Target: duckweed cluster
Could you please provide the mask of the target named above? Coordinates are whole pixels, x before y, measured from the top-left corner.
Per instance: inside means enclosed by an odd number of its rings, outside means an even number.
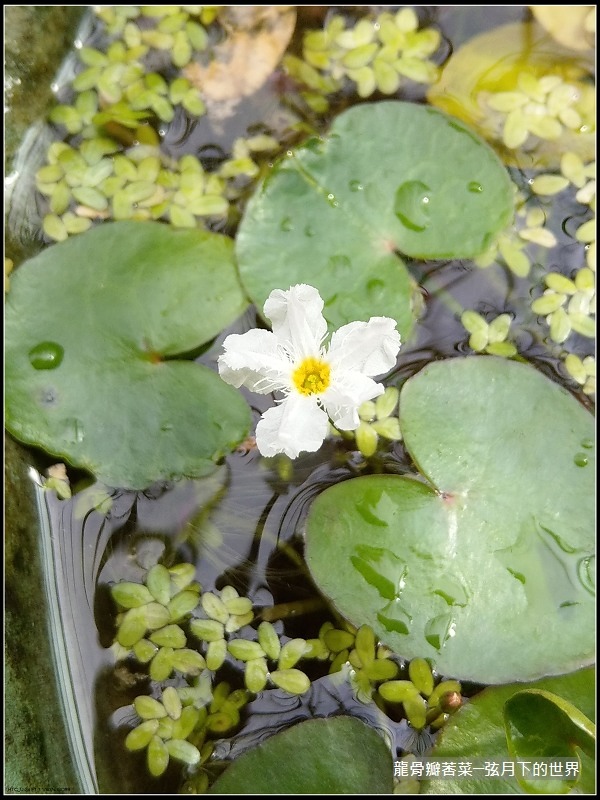
[[[169,58],[174,66],[179,67],[185,66],[191,59],[194,51],[201,51],[206,48],[208,41],[207,27],[216,19],[221,6],[99,6],[95,7],[96,14],[104,23],[109,34],[115,36],[121,36],[129,48],[142,45],[164,51],[165,56]]]
[[[278,140],[264,133],[234,141],[231,157],[208,173],[197,156],[188,153],[179,159],[168,158],[161,150],[158,126],[172,122],[177,111],[197,118],[206,111],[198,90],[178,71],[208,46],[209,38],[206,28],[217,18],[219,7],[181,6],[121,7],[98,7],[96,11],[110,36],[120,36],[103,50],[82,46],[77,51],[82,68],[70,84],[75,97],[71,105],[59,103],[49,112],[49,121],[63,132],[63,140],[51,143],[44,164],[36,173],[36,187],[48,204],[41,227],[48,238],[58,242],[88,229],[96,220],[162,220],[183,228],[209,225],[227,219],[231,202],[237,199],[248,183],[260,173],[256,155],[279,149]],[[159,63],[166,75],[148,70],[148,63]],[[167,54],[171,63],[164,64]]]
[[[544,278],[546,288],[541,296],[533,301],[532,309],[535,313],[546,317],[546,321],[550,328],[550,335],[553,341],[562,344],[573,331],[589,338],[595,338],[595,323],[591,316],[595,311],[595,273],[585,266],[575,273],[573,280],[558,272],[549,272]]]
[[[328,622],[321,627],[318,640],[310,640],[312,652],[319,652],[318,658],[330,660],[329,674],[345,671],[352,687],[356,698],[363,703],[373,702],[389,716],[396,717],[400,710],[414,729],[421,730],[427,726],[437,729],[448,719],[450,713],[462,705],[460,683],[452,680],[441,681],[436,686],[431,666],[425,659],[417,658],[410,661],[407,668],[398,662],[390,650],[376,641],[372,628],[365,624],[358,628],[343,622],[341,628],[335,628],[333,624]]]
[[[515,345],[507,340],[512,320],[511,316],[505,313],[496,317],[488,323],[482,315],[472,310],[466,310],[461,317],[461,321],[466,330],[470,333],[469,347],[476,352],[511,358],[517,354],[517,349]]]
[[[125,747],[132,752],[147,749],[146,756],[147,767],[151,775],[158,777],[163,774],[172,758],[194,769],[196,780],[206,778],[206,789],[209,777],[200,769],[213,753],[213,740],[233,729],[239,724],[241,710],[251,697],[244,689],[232,690],[228,683],[222,682],[213,687],[210,679],[200,678],[187,687],[168,686],[161,691],[161,701],[146,695],[138,696],[133,703],[134,710],[141,721],[125,737]]]
[[[172,758],[188,766],[189,778],[184,791],[198,793],[208,789],[209,777],[203,766],[212,755],[213,740],[238,729],[243,707],[266,687],[275,687],[295,696],[306,693],[312,684],[307,674],[296,667],[303,658],[322,662],[330,675],[339,673],[349,680],[356,698],[363,703],[376,703],[378,707],[395,718],[403,714],[415,729],[439,728],[462,702],[460,684],[454,680],[436,683],[428,661],[415,658],[405,667],[389,649],[377,642],[373,631],[367,624],[357,628],[341,619],[339,626],[325,621],[314,639],[288,638],[279,634],[275,625],[255,614],[251,600],[229,585],[218,592],[203,592],[195,579],[195,566],[182,562],[169,568],[157,563],[148,570],[142,584],[126,580],[111,585],[111,594],[118,609],[116,636],[112,648],[117,661],[131,658],[147,667],[153,686],[152,695],[139,695],[132,704],[139,721],[125,737],[125,747],[132,752],[146,750],[146,763],[151,776],[162,776]],[[244,686],[232,689],[230,682],[217,680],[219,670],[226,664],[243,674]],[[189,636],[199,642],[199,647],[187,647]],[[164,685],[174,675],[178,685]]]
[[[515,221],[474,263],[481,268],[500,261],[518,278],[527,278],[533,265],[530,244],[549,251],[558,245],[557,236],[546,226],[552,212],[543,199],[553,198],[563,192],[570,192],[582,207],[583,220],[571,235],[574,241],[583,244],[585,263],[567,275],[549,268],[543,276],[541,286],[532,291],[531,311],[547,326],[549,342],[566,347],[556,353],[562,359],[567,376],[588,395],[595,394],[595,357],[591,354],[581,356],[571,352],[569,337],[574,334],[589,340],[595,339],[596,269],[595,161],[585,163],[576,152],[568,149],[560,156],[560,169],[555,172],[541,172],[528,180],[529,197],[515,185]],[[555,72],[543,74],[526,67],[515,73],[515,86],[510,90],[479,92],[477,101],[484,114],[481,124],[486,137],[511,151],[533,152],[540,143],[561,140],[572,144],[577,136],[595,133],[595,92],[584,71],[573,66],[568,68],[557,67]],[[461,320],[470,334],[469,346],[477,352],[508,353],[512,345],[496,338],[506,323],[499,321],[497,331],[473,311],[466,311]]]
[[[415,658],[409,662],[407,680],[389,680],[378,686],[378,693],[387,704],[403,707],[406,716],[414,729],[421,730],[428,725],[434,729],[440,728],[457,709],[462,706],[461,686],[459,682],[454,680],[443,680],[436,684],[429,664],[425,659]]]
[[[72,81],[72,88],[78,95],[73,106],[59,105],[50,112],[51,121],[64,126],[69,134],[81,133],[84,138],[95,137],[95,128],[112,123],[136,129],[140,120],[155,116],[158,120],[169,123],[174,117],[176,105],[180,105],[193,116],[201,116],[205,111],[204,104],[190,82],[178,75],[169,81],[159,73],[147,70],[150,61],[159,63],[164,71],[171,67],[181,69],[197,54],[205,50],[210,42],[206,26],[214,21],[220,7],[184,6],[106,6],[95,7],[96,16],[104,23],[108,36],[119,37],[108,45],[105,52],[91,47],[79,46],[78,55],[83,67]]]
[[[419,28],[419,21],[414,9],[403,8],[394,14],[387,10],[373,17],[365,17],[349,28],[341,15],[333,15],[321,30],[306,31],[303,38],[302,59],[288,54],[284,59],[284,66],[288,74],[303,86],[302,97],[315,113],[325,113],[330,106],[326,96],[342,91],[347,83],[354,86],[359,97],[366,98],[377,92],[387,95],[395,94],[406,80],[427,84],[433,83],[438,78],[438,66],[428,58],[438,50],[442,38],[435,28]]]
[[[596,359],[592,355],[581,358],[574,354],[569,353],[565,357],[564,361],[565,367],[569,375],[576,383],[582,387],[582,391],[587,395],[595,394],[596,390]]]
[[[583,80],[566,80],[560,74],[548,74],[540,76],[525,69],[519,72],[515,88],[511,91],[479,92],[477,99],[479,104],[486,112],[486,124],[491,127],[490,135],[500,140],[509,150],[536,144],[538,140],[556,140],[566,132],[587,133],[595,130],[595,89]]]
[[[150,774],[157,777],[165,771],[171,757],[190,766],[198,764],[201,760],[201,754],[197,747],[187,740],[196,727],[200,717],[200,712],[192,706],[183,707],[180,696],[174,687],[168,686],[162,691],[161,702],[149,696],[138,696],[134,702],[134,710],[142,721],[126,736],[125,747],[131,751],[147,749],[147,763]]]
[[[569,151],[561,156],[560,173],[541,173],[530,179],[529,184],[533,195],[541,200],[568,191],[573,192],[575,201],[583,206],[582,215],[588,217],[574,230],[573,239],[584,245],[583,251],[585,264],[568,275],[551,270],[544,275],[541,293],[534,294],[530,309],[547,324],[550,341],[559,345],[564,344],[573,333],[593,341],[596,334],[596,161],[585,163],[575,152]],[[529,243],[545,249],[552,249],[558,244],[555,234],[546,227],[549,213],[543,204],[530,207],[527,200],[515,185],[516,225],[502,233],[487,251],[473,261],[478,267],[487,267],[500,258],[515,276],[525,279],[531,271],[532,261],[526,248]],[[461,317],[462,324],[470,334],[469,345],[474,351],[512,357],[517,354],[515,346],[506,340],[510,325],[510,315],[502,314],[495,320],[489,323],[475,311],[469,309]],[[592,354],[582,357],[563,349],[559,355],[563,361],[567,375],[588,395],[595,394],[595,358]]]
[[[254,621],[251,600],[240,596],[232,586],[225,586],[222,591],[220,599],[215,593],[202,594],[201,604],[205,617],[192,620],[190,627],[193,633],[206,646],[206,662],[209,669],[216,670],[220,668],[228,655],[244,665],[244,679],[246,688],[255,694],[263,690],[269,683],[292,694],[303,694],[311,686],[308,676],[293,667],[306,652],[306,642],[302,639],[293,639],[282,645],[273,625],[267,621],[261,621],[256,632],[257,639],[233,638],[229,635]],[[270,669],[268,661],[275,665],[276,669]]]
[[[117,659],[123,659],[132,654],[141,664],[148,664],[150,677],[157,682],[168,679],[175,670],[184,675],[197,675],[206,668],[205,658],[195,650],[186,647],[187,637],[180,623],[187,619],[199,602],[201,588],[193,579],[196,570],[189,564],[180,564],[168,569],[158,563],[148,571],[144,584],[121,582],[111,588],[113,598],[120,609],[117,619],[118,630],[113,648]]]
[[[381,440],[398,441],[402,440],[398,415],[393,413],[398,407],[399,391],[394,387],[387,387],[383,393],[373,401],[367,401],[361,405],[358,411],[360,422],[358,428],[353,431],[338,431],[335,427],[331,426],[332,435],[355,440],[357,448],[366,459],[372,456],[376,453]]]
[[[539,207],[528,208],[527,199],[515,184],[515,218],[509,227],[499,235],[486,251],[474,259],[475,265],[484,269],[499,260],[517,277],[524,278],[528,276],[531,270],[532,264],[531,258],[527,250],[529,244],[533,244],[546,249],[550,249],[556,246],[557,242],[555,235],[546,226],[547,218],[543,209]]]
[[[555,195],[566,190],[575,190],[575,200],[584,207],[584,215],[589,217],[577,227],[574,233],[574,240],[584,245],[585,263],[567,275],[550,270],[544,277],[544,287],[541,294],[534,299],[531,305],[532,311],[543,318],[549,329],[550,339],[557,344],[563,344],[574,333],[593,341],[596,335],[596,162],[586,163],[575,153],[569,151],[562,156],[560,164],[560,174],[541,174],[532,180],[532,189],[538,195]],[[591,354],[582,357],[564,350],[561,354],[567,374],[588,395],[595,394],[595,356]]]

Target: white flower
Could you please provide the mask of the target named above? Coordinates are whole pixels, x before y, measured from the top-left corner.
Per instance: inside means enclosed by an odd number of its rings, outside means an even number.
[[[386,373],[395,365],[400,343],[395,321],[386,317],[372,317],[368,322],[360,321],[349,323],[333,333],[328,348],[323,346],[327,333],[327,323],[322,314],[323,302],[316,288],[300,283],[286,291],[275,289],[264,304],[264,314],[272,323],[272,332],[260,329],[253,329],[244,334],[230,334],[223,343],[224,352],[218,359],[219,373],[226,382],[238,388],[243,385],[252,391],[263,394],[278,391],[284,395],[278,404],[264,413],[256,428],[256,445],[265,457],[283,453],[295,459],[300,451],[317,451],[329,432],[329,418],[340,430],[355,430],[359,424],[358,408],[366,401],[383,394],[385,388],[371,377]]]

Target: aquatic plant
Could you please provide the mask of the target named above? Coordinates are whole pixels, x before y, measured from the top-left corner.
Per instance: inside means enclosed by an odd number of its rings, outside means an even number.
[[[293,459],[302,451],[318,450],[328,433],[329,419],[341,430],[355,430],[359,425],[358,408],[366,401],[383,394],[384,386],[373,381],[373,377],[389,371],[395,363],[401,341],[393,319],[372,316],[367,322],[351,322],[332,334],[330,343],[325,348],[324,341],[327,334],[327,323],[322,314],[323,300],[315,288],[301,283],[285,291],[278,289],[272,291],[264,306],[264,314],[272,322],[273,332],[252,331],[242,335],[230,335],[223,343],[224,352],[218,359],[219,373],[226,382],[238,388],[243,385],[253,391],[268,394],[274,391],[282,392],[284,396],[279,404],[265,413],[256,428],[256,445],[263,455],[270,456],[283,452]]]
[[[414,11],[328,14],[321,30],[312,29],[288,48],[295,11],[288,11],[265,73],[288,115],[278,128],[271,118],[208,154],[163,144],[169,126],[204,115],[220,124],[261,82],[236,80],[233,93],[218,100],[220,63],[239,64],[257,40],[222,7],[101,7],[102,42],[78,47],[76,74],[49,115],[51,142],[35,178],[48,248],[13,271],[7,296],[7,425],[13,436],[61,461],[46,470],[44,497],[66,512],[116,526],[123,496],[149,500],[188,485],[211,496],[197,516],[162,537],[193,552],[146,566],[144,578],[108,579],[117,606],[114,655],[135,688],[117,724],[133,765],[143,752],[150,776],[180,782],[184,792],[264,790],[313,790],[325,741],[339,763],[327,771],[335,790],[393,790],[390,756],[405,766],[403,751],[478,755],[529,756],[540,740],[581,767],[577,778],[544,784],[542,791],[590,788],[594,734],[591,717],[595,548],[593,526],[595,350],[595,170],[589,53],[551,52],[534,22],[518,23],[519,36],[475,36],[445,61],[443,14]],[[286,732],[267,722],[270,742],[244,752],[244,725],[259,720],[270,695],[318,709],[319,691],[334,693],[347,691],[337,710],[356,718],[298,721]],[[214,569],[205,591],[193,580],[212,544],[240,534],[265,573],[248,585],[241,551]],[[358,346],[362,370],[346,375],[344,410],[331,403],[335,348],[321,350],[323,338],[334,331],[331,342]],[[309,599],[273,605],[271,561],[288,556],[312,594]],[[256,520],[245,519],[258,475],[270,498]],[[444,792],[433,774],[395,790]],[[251,486],[232,513],[229,492],[241,473]],[[297,630],[293,617],[316,607],[327,619]],[[515,777],[488,784],[512,793],[537,789]],[[103,480],[93,491],[79,492],[77,469]],[[289,776],[260,765],[272,747],[273,763],[289,759]],[[382,321],[383,348],[370,337],[373,320]],[[289,417],[294,400],[311,412]],[[526,56],[513,43],[525,40],[532,45]],[[270,509],[286,506],[273,526]]]
[[[148,64],[162,61],[166,54],[179,71],[209,46],[209,36],[204,26],[215,22],[220,7],[127,7],[118,12],[112,7],[97,7],[96,12],[113,39],[104,50],[85,46],[78,47],[77,56],[84,69],[78,71],[69,85],[74,97],[71,103],[59,103],[50,110],[48,120],[60,130],[64,130],[69,141],[58,140],[49,145],[45,164],[36,171],[36,186],[41,195],[47,197],[48,211],[43,218],[42,228],[49,240],[60,241],[89,229],[95,220],[162,219],[177,227],[192,228],[227,218],[230,202],[241,193],[236,183],[241,177],[250,182],[260,171],[252,156],[280,148],[278,140],[265,134],[236,139],[230,158],[224,158],[218,168],[207,172],[196,155],[186,154],[179,160],[168,158],[160,148],[160,137],[149,122],[172,123],[178,108],[192,117],[202,116],[206,109],[199,90],[180,72],[173,76],[164,64],[161,71],[149,71]]]
[[[461,704],[459,681],[435,679],[426,659],[413,659],[406,667],[395,661],[392,652],[377,642],[370,626],[336,628],[332,622],[324,623],[315,639],[282,638],[271,621],[254,619],[252,600],[239,594],[233,586],[224,586],[220,593],[204,592],[194,579],[195,569],[192,563],[180,563],[168,568],[159,563],[152,565],[141,582],[119,581],[110,586],[111,594],[119,612],[116,617],[117,629],[112,649],[117,661],[133,659],[145,666],[152,681],[151,694],[136,696],[132,705],[139,722],[125,735],[125,747],[132,752],[146,750],[146,763],[151,776],[160,777],[165,771],[171,758],[186,764],[191,770],[190,780],[199,792],[199,780],[205,789],[210,779],[203,766],[210,756],[210,740],[234,732],[240,725],[244,706],[269,685],[295,696],[308,692],[312,681],[296,665],[302,660],[318,659],[333,674],[343,674],[360,703],[373,703],[395,715],[400,707],[413,727],[420,730],[428,724],[438,729]],[[219,680],[219,672],[226,662],[242,671],[245,688],[232,689],[229,682]],[[186,647],[186,630],[201,643],[201,651]],[[165,685],[175,669],[181,677],[177,685]],[[407,679],[396,680],[402,670]]]
[[[342,91],[348,83],[353,84],[359,97],[366,98],[377,92],[393,96],[408,80],[425,84],[434,83],[439,74],[437,65],[430,59],[438,50],[441,39],[439,31],[432,27],[421,27],[416,12],[410,8],[402,8],[393,14],[387,11],[371,16],[366,16],[349,25],[341,14],[331,15],[322,30],[308,30],[304,32],[302,58],[288,54],[283,61],[286,72],[303,86],[301,93],[304,100],[315,113],[324,113],[329,107],[327,96]]]

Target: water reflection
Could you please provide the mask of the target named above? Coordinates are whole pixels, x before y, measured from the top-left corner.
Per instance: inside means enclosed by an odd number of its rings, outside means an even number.
[[[167,793],[178,786],[180,771],[176,766],[157,782],[148,778],[141,754],[127,754],[122,741],[136,718],[129,707],[134,697],[152,690],[146,673],[123,661],[116,668],[109,648],[114,635],[114,609],[108,587],[117,580],[139,580],[158,558],[194,562],[201,585],[208,591],[230,582],[259,607],[315,598],[315,589],[302,566],[300,532],[312,500],[326,487],[369,470],[405,474],[412,469],[401,442],[393,445],[389,453],[378,455],[367,469],[361,457],[330,441],[319,452],[293,462],[261,459],[251,448],[231,455],[205,480],[156,485],[146,492],[123,492],[99,487],[61,502],[53,493],[42,491],[40,474],[32,473],[43,531],[42,548],[55,663],[73,753],[84,793],[103,791]],[[525,281],[502,269],[477,270],[470,262],[407,262],[425,297],[424,311],[411,342],[406,342],[388,383],[399,386],[429,362],[468,353],[459,311],[469,307],[490,315],[512,310],[519,353],[554,381],[566,384],[559,348],[540,340],[540,325],[522,309],[529,309],[531,284],[548,269],[546,253],[537,252],[531,276]],[[217,745],[216,759],[233,758],[284,726],[308,717],[352,713],[379,730],[394,746],[422,753],[431,743],[424,734],[416,745],[409,740],[416,735],[404,721],[398,723],[354,699],[348,681],[316,676],[310,691],[300,699],[275,690],[264,691],[249,705],[243,726],[234,737]],[[248,134],[253,124],[282,132],[290,122],[285,91],[273,81],[220,126],[213,126],[208,117],[195,120],[180,111],[162,133],[161,150],[176,159],[182,152],[196,152],[206,169],[212,172],[226,158],[236,137]],[[36,127],[24,143],[15,169],[29,177],[17,181],[11,195],[10,224],[22,239],[40,235],[40,213],[32,201],[32,176],[53,136],[48,126]],[[448,51],[473,33],[506,20],[506,14],[520,18],[525,7],[487,7],[471,9],[459,19],[450,8],[420,8],[418,14],[434,17],[442,26]],[[556,218],[549,221],[559,240],[550,257],[566,273],[581,266],[581,245],[573,237],[586,215],[572,197],[554,204]],[[397,212],[419,230],[427,223],[426,186],[405,188],[397,199]],[[291,636],[314,636],[323,613],[317,609],[310,615],[277,624]],[[590,591],[592,571],[590,558],[576,554],[567,577]],[[440,648],[453,633],[451,614],[432,620],[430,634]],[[461,605],[460,587],[445,583],[436,591],[449,604]],[[56,92],[63,92],[73,73],[73,56],[56,80]],[[236,333],[263,323],[252,309],[237,324]],[[215,356],[228,329],[199,361],[215,368]],[[345,280],[348,256],[341,254],[331,266]],[[98,28],[79,33],[88,46],[97,45]],[[402,99],[422,101],[422,87],[412,86]],[[35,353],[43,367],[56,362],[51,353]],[[55,402],[54,390],[49,385],[42,400],[49,406]],[[572,350],[585,355],[587,343],[582,339]],[[590,409],[593,401],[578,392],[578,399]],[[272,400],[263,397],[264,408],[254,408],[256,419]],[[78,441],[82,434],[73,419],[73,435]],[[350,189],[363,192],[363,184],[354,180]],[[574,602],[570,594],[562,593],[563,604]],[[583,467],[588,455],[576,453]],[[380,288],[376,281],[368,289],[374,293]],[[283,216],[286,228],[294,222]]]
[[[44,571],[52,617],[52,638],[61,692],[74,756],[83,785],[91,792],[120,790],[131,783],[131,789],[140,792],[140,755],[123,750],[123,740],[135,718],[130,706],[135,696],[152,691],[146,672],[128,660],[115,664],[111,646],[115,632],[115,610],[109,586],[121,580],[142,581],[147,569],[159,560],[167,565],[186,560],[194,564],[203,590],[208,591],[229,583],[251,598],[256,608],[288,603],[291,623],[276,623],[282,634],[315,636],[327,608],[302,565],[299,532],[313,497],[328,486],[355,475],[351,460],[346,462],[344,449],[330,442],[319,452],[289,463],[260,458],[255,450],[234,453],[206,479],[157,484],[145,492],[117,491],[97,483],[68,500],[59,500],[53,492],[44,490],[39,472],[31,471],[37,490],[39,515],[43,523]],[[292,604],[308,600],[310,614],[296,619]],[[166,792],[180,773],[169,769],[160,784]],[[316,688],[303,703],[305,717],[315,705]],[[248,710],[250,721],[260,704],[258,697]],[[281,725],[291,723],[293,716],[280,715]],[[241,685],[242,675],[233,673],[231,679]],[[350,689],[344,688],[348,702],[354,703]],[[326,715],[325,705],[316,715]],[[260,711],[263,721],[270,712]],[[154,782],[148,790],[157,791]]]
[[[53,493],[43,490],[41,475],[32,469],[30,474],[36,488],[36,496],[41,532],[42,567],[45,581],[46,598],[54,660],[54,673],[56,677],[73,758],[82,789],[86,793],[98,792],[94,756],[94,687],[96,674],[113,661],[110,654],[98,641],[94,616],[95,588],[105,551],[113,531],[127,520],[131,510],[131,498],[115,492],[114,513],[110,520],[91,510],[80,515],[77,501],[59,502]]]

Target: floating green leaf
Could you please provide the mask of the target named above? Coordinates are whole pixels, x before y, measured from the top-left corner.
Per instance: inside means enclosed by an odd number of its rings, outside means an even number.
[[[310,687],[310,679],[301,670],[291,668],[289,669],[278,669],[270,673],[270,678],[274,685],[291,694],[304,694]]]
[[[123,581],[111,587],[111,593],[116,602],[124,608],[136,608],[153,601],[154,599],[147,587],[136,583]]]
[[[595,725],[573,705],[560,696],[542,689],[527,689],[515,694],[507,700],[504,706],[504,717],[509,754],[516,759],[529,759],[543,757],[568,757],[578,762],[577,747],[591,758],[595,758]],[[565,787],[565,781],[549,778],[544,783],[545,791],[560,793],[560,786]],[[539,784],[522,777],[519,782],[526,789],[535,790]],[[578,776],[575,776],[566,786],[576,784]]]
[[[213,370],[177,356],[190,352],[209,341],[242,313],[247,303],[237,280],[230,238],[198,230],[176,232],[164,224],[148,222],[120,222],[100,225],[59,245],[51,246],[21,266],[11,281],[11,291],[6,304],[6,426],[18,439],[45,449],[91,471],[108,485],[140,489],[155,481],[181,476],[198,477],[212,470],[216,460],[246,436],[250,425],[249,411],[239,392],[224,384]],[[49,353],[39,352],[43,342]]]
[[[470,257],[485,251],[497,233],[509,222],[513,211],[509,177],[494,152],[464,124],[434,109],[408,103],[390,101],[357,106],[339,115],[325,139],[312,139],[279,162],[248,204],[238,234],[236,246],[242,282],[259,309],[272,289],[306,281],[318,288],[325,301],[324,313],[332,327],[377,315],[395,318],[404,340],[409,336],[414,320],[411,296],[415,285],[398,253],[421,258]]]
[[[166,742],[166,748],[170,756],[175,759],[191,766],[197,764],[200,760],[200,753],[196,747],[189,742],[179,739],[172,739]]]
[[[306,523],[307,561],[317,584],[351,623],[372,625],[377,637],[405,658],[424,657],[442,674],[483,683],[529,680],[548,674],[559,674],[594,662],[595,590],[594,451],[581,467],[576,457],[584,441],[593,441],[594,418],[565,390],[528,365],[485,355],[433,362],[404,384],[400,397],[400,422],[405,445],[425,481],[406,476],[364,476],[328,488],[314,501]]]
[[[150,741],[156,732],[159,724],[157,719],[149,719],[129,732],[125,740],[125,747],[129,750],[133,751],[143,749],[147,747]]]
[[[488,687],[460,709],[441,730],[430,755],[451,761],[471,761],[475,759],[499,761],[513,761],[517,756],[510,749],[507,742],[506,715],[515,719],[514,711],[519,710],[519,719],[523,720],[523,708],[533,711],[527,700],[533,693],[544,696],[544,702],[554,704],[556,709],[538,707],[534,714],[529,717],[529,724],[542,726],[544,742],[556,744],[561,740],[561,757],[570,759],[573,754],[573,746],[579,747],[584,738],[588,743],[591,739],[590,719],[595,719],[595,669],[587,668],[573,673],[528,684],[519,683],[502,686]],[[479,772],[470,777],[424,780],[421,785],[421,793],[450,794],[502,794],[525,793],[527,789],[519,783],[516,777],[483,777]],[[581,771],[575,792],[594,794],[595,767],[593,757],[580,750]],[[566,793],[572,788],[572,781],[562,780],[562,786],[555,780],[550,791],[555,794]],[[549,790],[542,779],[529,782],[529,791],[544,792]],[[583,728],[572,720],[585,720]],[[548,713],[552,714],[553,719],[550,727]]]
[[[392,794],[393,765],[390,750],[380,735],[360,720],[348,717],[335,717],[328,719],[313,719],[302,722],[281,733],[271,736],[252,750],[239,757],[212,786],[209,794],[246,794],[250,786],[255,794]]]
[[[155,719],[163,717],[167,715],[167,712],[162,703],[151,697],[143,695],[134,699],[134,707],[139,717],[145,720],[148,719]]]

